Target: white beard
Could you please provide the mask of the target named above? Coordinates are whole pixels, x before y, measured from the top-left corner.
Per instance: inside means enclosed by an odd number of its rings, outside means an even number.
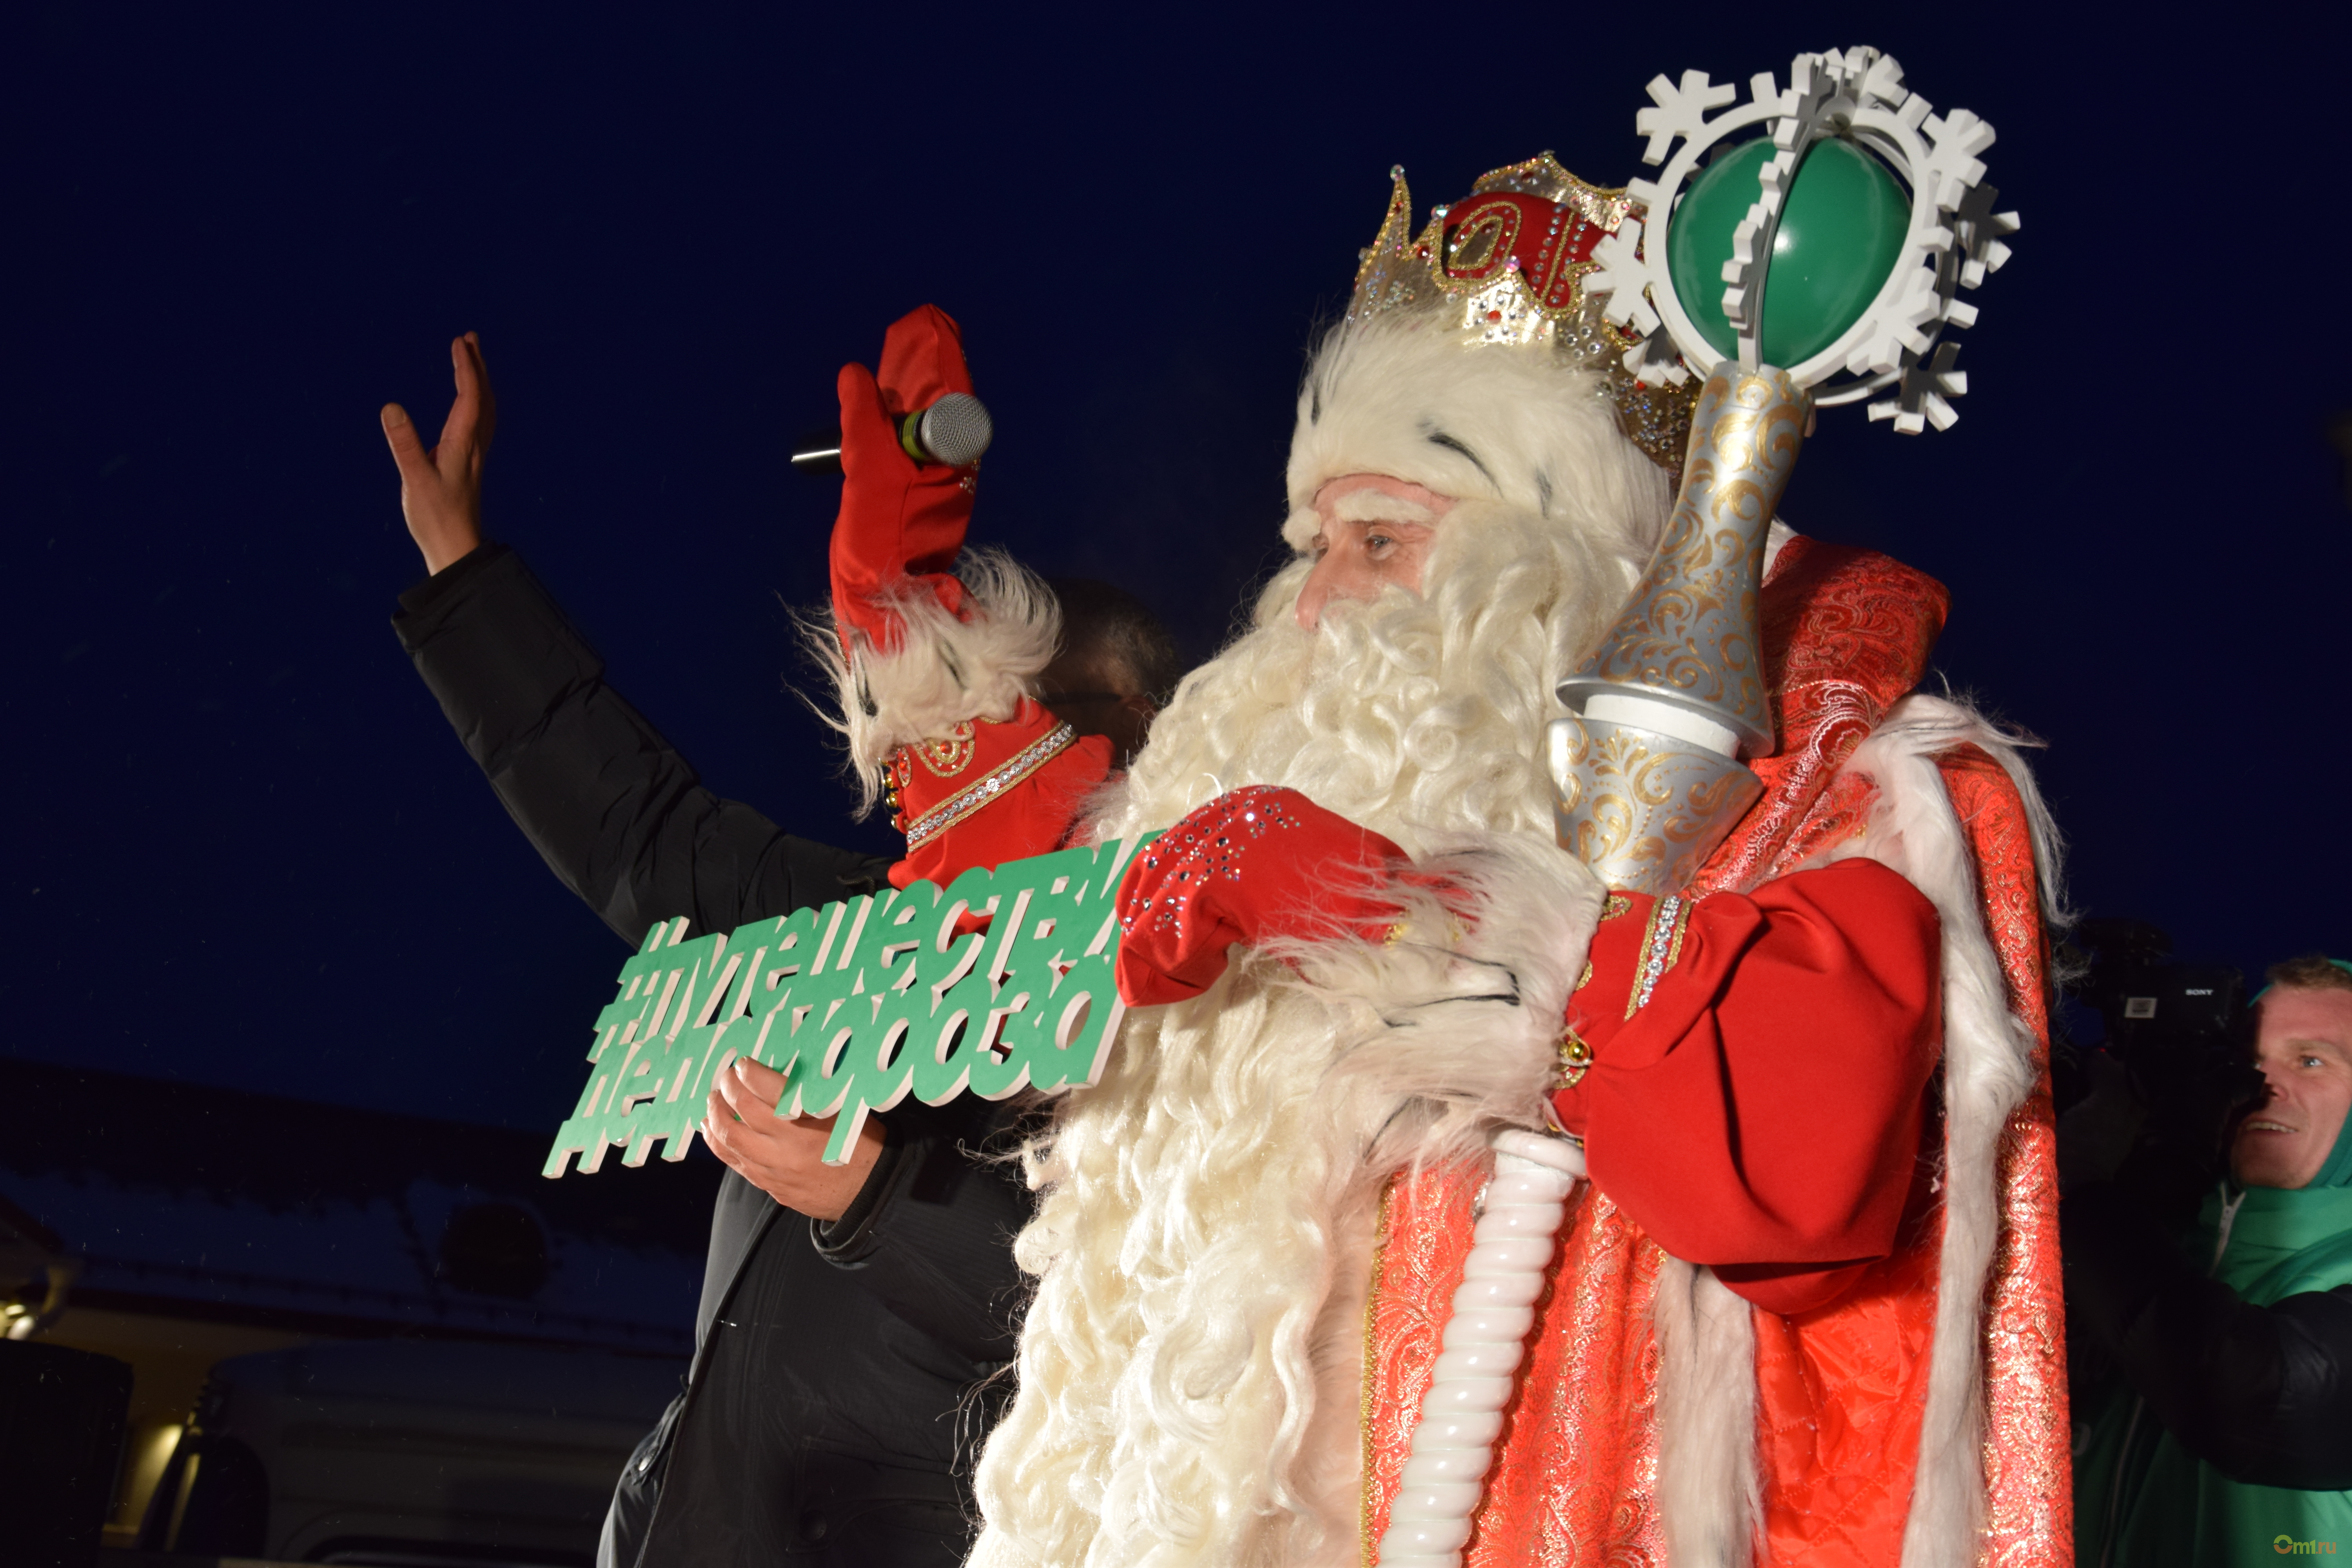
[[[1392,588],[1370,604],[1334,603],[1312,633],[1297,626],[1292,612],[1307,564],[1294,562],[1261,595],[1251,631],[1185,680],[1126,779],[1100,801],[1094,832],[1102,839],[1166,826],[1221,792],[1256,783],[1290,785],[1328,809],[1389,836],[1416,858],[1463,832],[1550,835],[1550,785],[1543,767],[1545,724],[1565,712],[1554,694],[1558,682],[1585,658],[1633,586],[1641,563],[1590,542],[1585,531],[1498,501],[1464,501],[1445,518],[1429,563],[1426,598]]]
[[[1561,1016],[1606,891],[1583,866],[1545,842],[1505,837],[1475,851],[1423,862],[1472,895],[1476,928],[1459,954],[1441,943],[1328,942],[1295,955],[1299,968],[1252,951],[1201,997],[1129,1014],[1101,1081],[1062,1102],[1051,1133],[1026,1154],[1041,1205],[1014,1244],[1016,1259],[1039,1283],[1023,1326],[1015,1401],[987,1443],[975,1479],[987,1527],[971,1561],[978,1568],[1343,1568],[1357,1564],[1365,1315],[1381,1188],[1402,1169],[1481,1158],[1496,1124],[1540,1127]],[[1416,929],[1445,930],[1446,911],[1408,894],[1398,899]]]
[[[1342,1565],[1355,1563],[1363,1320],[1380,1194],[1388,1175],[1414,1163],[1477,1157],[1496,1121],[1538,1125],[1559,1016],[1603,895],[1597,880],[1553,847],[1542,741],[1559,679],[1585,656],[1634,579],[1637,563],[1591,548],[1577,530],[1499,502],[1463,502],[1442,523],[1425,600],[1394,589],[1372,604],[1337,606],[1311,634],[1291,616],[1305,565],[1293,565],[1260,596],[1255,628],[1185,682],[1123,786],[1103,799],[1095,830],[1106,837],[1166,826],[1223,789],[1280,783],[1381,832],[1475,900],[1475,932],[1460,953],[1436,944],[1323,942],[1285,963],[1253,952],[1201,998],[1129,1014],[1102,1082],[1065,1100],[1030,1162],[1045,1197],[1015,1253],[1040,1285],[1024,1326],[1016,1404],[991,1439],[976,1479],[989,1525],[973,1562],[992,1565]],[[1414,929],[1442,931],[1452,922],[1425,895],[1401,898]]]

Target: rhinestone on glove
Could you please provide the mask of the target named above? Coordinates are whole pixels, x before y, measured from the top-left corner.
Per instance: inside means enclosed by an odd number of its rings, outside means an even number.
[[[1235,839],[1260,840],[1273,830],[1297,828],[1301,822],[1288,811],[1289,792],[1278,786],[1259,784],[1235,789],[1192,814],[1150,845],[1142,857],[1146,869],[1158,872],[1165,866],[1170,872],[1157,899],[1139,899],[1135,910],[1121,921],[1122,933],[1129,933],[1148,914],[1154,931],[1181,937],[1183,920],[1193,896],[1219,876],[1237,884],[1242,880]]]

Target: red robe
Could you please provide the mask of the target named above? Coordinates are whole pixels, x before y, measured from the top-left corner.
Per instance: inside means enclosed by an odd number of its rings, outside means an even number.
[[[1754,764],[1767,793],[1703,872],[1679,952],[1630,1020],[1633,942],[1651,935],[1648,900],[1603,923],[1572,1016],[1591,1058],[1561,1109],[1590,1129],[1593,1181],[1572,1213],[1465,1561],[1475,1565],[1664,1563],[1657,1502],[1656,1352],[1649,1309],[1666,1252],[1706,1263],[1756,1306],[1759,1441],[1769,1561],[1857,1568],[1896,1563],[1911,1493],[1932,1341],[1941,1214],[1920,1186],[1936,1131],[1923,1088],[1934,1057],[1933,940],[1923,948],[1922,900],[1859,865],[1790,874],[1864,826],[1872,786],[1836,769],[1922,673],[1946,605],[1939,585],[1885,557],[1798,538],[1784,549],[1762,593],[1763,644],[1782,748]],[[2000,1166],[2001,1236],[1984,1314],[1989,1562],[2062,1563],[2071,1559],[2067,1430],[2046,1070],[2042,1085],[2011,1120]],[[1470,1237],[1475,1173],[1438,1170],[1392,1194],[1368,1324],[1365,1539],[1381,1535]],[[1964,747],[1940,767],[1975,851],[1987,922],[2018,1013],[2044,1038],[2042,944],[2031,841],[2016,789],[1991,758]]]

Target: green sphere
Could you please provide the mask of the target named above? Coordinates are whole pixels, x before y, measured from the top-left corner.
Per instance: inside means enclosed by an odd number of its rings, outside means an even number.
[[[1888,279],[1900,255],[1910,221],[1911,200],[1878,158],[1840,138],[1818,142],[1801,164],[1775,238],[1765,291],[1760,354],[1765,363],[1789,369],[1821,353],[1860,319]],[[1719,156],[1691,179],[1671,218],[1666,258],[1675,292],[1695,327],[1707,342],[1726,357],[1737,353],[1737,334],[1723,312],[1722,266],[1731,256],[1734,232],[1760,195],[1759,172],[1775,150],[1769,139],[1756,139]]]

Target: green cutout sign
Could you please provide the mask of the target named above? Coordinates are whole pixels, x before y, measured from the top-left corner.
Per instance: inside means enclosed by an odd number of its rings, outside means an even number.
[[[573,1115],[561,1126],[542,1174],[560,1178],[575,1153],[583,1173],[598,1171],[608,1148],[625,1148],[624,1164],[641,1165],[659,1142],[666,1161],[685,1158],[718,1072],[742,1055],[786,1075],[777,1114],[837,1117],[824,1160],[845,1161],[869,1110],[887,1110],[909,1095],[935,1106],[967,1092],[1000,1100],[1029,1088],[1050,1093],[1097,1081],[1124,1010],[1112,980],[1118,941],[1114,895],[1131,853],[1156,835],[967,870],[944,889],[923,881],[685,941],[686,918],[657,923],[618,974],[618,994],[596,1018],[588,1083]]]

